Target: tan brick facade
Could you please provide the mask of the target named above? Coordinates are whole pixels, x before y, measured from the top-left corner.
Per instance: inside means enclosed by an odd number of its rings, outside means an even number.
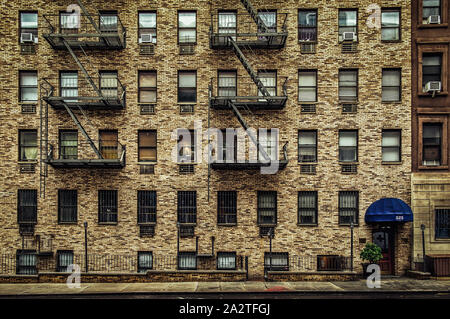
[[[260,237],[257,222],[257,190],[277,190],[278,219],[272,250],[298,256],[329,254],[350,255],[350,227],[338,225],[338,190],[359,190],[359,226],[355,227],[355,270],[361,273],[359,254],[365,242],[372,241],[372,227],[364,222],[364,214],[370,204],[383,197],[397,197],[410,204],[411,136],[411,102],[410,1],[401,0],[324,1],[253,1],[254,8],[268,7],[288,14],[286,47],[280,50],[258,50],[247,58],[254,69],[277,69],[279,77],[289,77],[287,106],[281,111],[259,111],[243,115],[252,128],[280,128],[280,147],[288,142],[289,162],[287,168],[273,175],[261,175],[259,171],[212,171],[208,181],[208,163],[196,164],[194,175],[179,175],[177,164],[171,161],[171,152],[176,143],[171,137],[172,130],[182,127],[193,128],[194,120],[201,120],[204,129],[208,128],[208,112],[212,128],[240,127],[231,111],[208,111],[208,85],[219,69],[237,69],[238,76],[247,76],[246,71],[231,50],[213,50],[209,48],[210,15],[220,9],[231,9],[246,12],[240,1],[86,1],[86,8],[93,13],[97,10],[117,10],[121,21],[127,29],[127,47],[123,51],[87,51],[93,70],[81,53],[77,55],[92,74],[99,70],[117,70],[120,81],[127,87],[127,105],[123,111],[87,111],[91,125],[80,114],[79,119],[93,138],[98,139],[98,129],[118,129],[120,143],[126,146],[126,167],[120,170],[58,169],[49,166],[45,184],[45,196],[38,196],[38,221],[34,233],[44,236],[53,236],[53,250],[73,250],[77,253],[84,253],[84,221],[88,222],[90,253],[128,254],[137,256],[137,251],[152,251],[156,255],[175,255],[177,251],[177,190],[197,190],[197,224],[194,235],[199,236],[199,252],[205,254],[211,250],[211,236],[215,236],[215,251],[233,251],[249,257],[250,278],[262,278],[264,253],[269,251],[269,239]],[[18,163],[18,129],[40,129],[39,107],[37,114],[21,114],[18,98],[19,70],[37,70],[39,79],[58,76],[59,70],[76,70],[77,66],[67,51],[55,51],[42,36],[43,29],[39,28],[39,44],[35,55],[20,55],[18,21],[19,11],[39,10],[39,27],[44,25],[43,14],[55,14],[66,8],[70,1],[2,1],[1,38],[1,94],[0,98],[1,136],[0,253],[14,254],[21,246],[17,216],[17,189],[37,189],[39,194],[44,184],[38,164],[35,174],[20,174]],[[380,39],[380,30],[366,25],[369,14],[365,10],[372,2],[384,7],[401,7],[401,42],[384,44]],[[137,190],[156,190],[158,203],[156,232],[153,238],[140,238],[137,222]],[[357,114],[343,114],[338,103],[338,72],[340,68],[357,68],[359,72],[359,101]],[[298,41],[297,18],[299,8],[318,8],[318,42],[316,54],[301,54]],[[338,43],[338,8],[358,8],[358,53],[343,54]],[[338,159],[338,129],[358,129],[358,174],[341,174]],[[298,129],[318,130],[318,162],[316,175],[300,174],[298,159]],[[301,114],[298,98],[298,69],[318,69],[318,100],[316,114]],[[139,10],[157,10],[157,43],[155,56],[139,56],[137,20]],[[180,55],[177,43],[177,13],[179,9],[197,11],[197,42],[194,55]],[[138,129],[157,129],[157,162],[154,175],[140,175],[137,157],[138,147]],[[157,70],[157,96],[156,115],[141,115],[137,102],[138,70]],[[177,102],[177,70],[197,70],[197,101],[194,114],[180,114]],[[297,226],[297,191],[318,191],[318,226]],[[232,227],[217,226],[217,191],[234,190],[238,192],[237,225]],[[98,225],[97,191],[103,189],[118,189],[118,225]],[[410,267],[412,232],[411,224],[396,225],[395,274],[401,274]],[[78,189],[78,222],[74,225],[58,224],[57,189]],[[401,103],[381,103],[381,77],[383,68],[402,68]],[[394,165],[383,164],[381,160],[381,129],[401,129],[401,162]],[[77,129],[66,111],[49,108],[49,141],[57,145],[58,129]],[[181,239],[181,251],[195,251],[195,239]],[[79,132],[79,142],[86,143]]]

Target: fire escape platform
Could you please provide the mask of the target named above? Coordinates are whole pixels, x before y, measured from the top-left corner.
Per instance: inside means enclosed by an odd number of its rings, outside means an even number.
[[[73,109],[77,109],[81,107],[88,110],[116,110],[125,108],[125,103],[124,99],[114,98],[88,97],[77,97],[77,101],[71,101],[66,98],[68,97],[61,97],[52,96],[48,97],[43,97],[43,100],[53,107],[55,109],[65,109],[64,103],[68,106]]]
[[[51,46],[54,50],[67,50],[67,49],[61,38],[65,39],[70,47],[76,50],[81,47],[86,50],[120,50],[125,49],[126,45],[122,38],[117,34],[87,34],[89,35],[81,34],[65,34],[55,33],[53,34],[45,34],[43,35],[46,40]],[[100,40],[87,40],[91,37],[100,38]]]
[[[287,40],[288,33],[284,32],[283,33],[257,34],[236,34],[236,44],[240,47],[245,47],[253,49],[280,49],[284,48]],[[222,35],[218,33],[211,33],[210,36],[210,49],[232,49],[232,44],[227,40],[230,34],[226,35]],[[240,38],[258,38],[254,40],[240,40]]]
[[[248,108],[255,111],[260,110],[280,110],[284,108],[287,100],[287,96],[282,96],[270,97],[270,99],[266,99],[259,96],[249,96],[245,97],[241,96],[232,97],[228,96],[226,97],[211,97],[210,102],[211,108],[217,110],[230,110],[231,108],[228,101],[232,101],[238,109],[244,109]]]
[[[282,170],[286,168],[288,161],[286,160],[281,160],[277,161],[272,161],[268,162],[258,161],[257,162],[253,161],[228,162],[215,162],[211,163],[211,168],[217,170],[258,170],[264,167],[268,167],[278,165],[279,169]]]
[[[61,169],[72,168],[91,168],[96,169],[100,168],[111,169],[121,169],[125,167],[125,161],[121,159],[49,159],[45,161],[45,162],[55,168]]]

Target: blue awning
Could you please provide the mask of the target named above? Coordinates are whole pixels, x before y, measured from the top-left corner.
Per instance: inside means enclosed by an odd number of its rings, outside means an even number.
[[[411,208],[403,201],[399,199],[393,198],[383,198],[371,204],[367,210],[365,216],[365,223],[376,222],[409,222],[413,221],[413,214]]]

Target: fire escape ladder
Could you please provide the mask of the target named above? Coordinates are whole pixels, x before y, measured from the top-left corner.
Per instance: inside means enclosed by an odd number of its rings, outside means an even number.
[[[254,20],[258,27],[258,29],[260,29],[265,33],[269,32],[268,31],[268,29],[264,22],[259,15],[258,15],[256,10],[255,10],[249,0],[241,0],[241,2],[248,12],[253,20]]]
[[[266,97],[270,96],[270,94],[251,66],[242,51],[234,40],[230,35],[228,39],[232,45],[233,50],[235,53],[237,57],[244,67],[250,76],[252,80],[257,86],[258,90],[262,93],[264,97]]]
[[[227,101],[233,112],[241,125],[246,131],[251,140],[256,146],[258,151],[262,156],[264,159],[264,161],[270,161],[270,158],[255,136],[248,131],[249,127],[234,103],[230,100]]]

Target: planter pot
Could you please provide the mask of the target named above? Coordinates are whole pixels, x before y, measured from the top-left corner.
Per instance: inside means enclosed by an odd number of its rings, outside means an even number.
[[[363,278],[367,279],[372,273],[367,273],[367,269],[369,265],[373,264],[377,264],[375,263],[362,263],[361,266],[362,264],[363,272]]]

